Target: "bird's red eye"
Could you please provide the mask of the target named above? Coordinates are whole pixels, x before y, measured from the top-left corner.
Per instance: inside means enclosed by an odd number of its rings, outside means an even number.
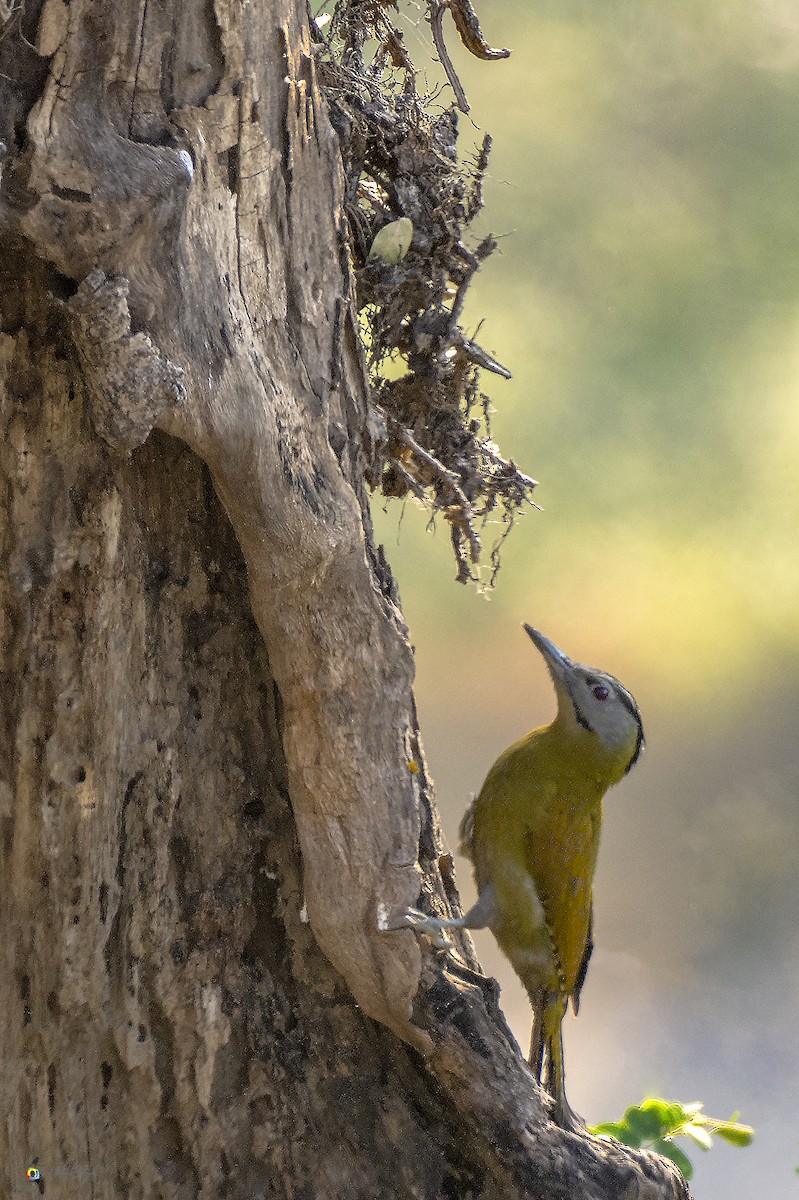
[[[606,700],[609,695],[609,689],[603,685],[598,685],[593,688],[593,694],[596,699],[602,701]]]

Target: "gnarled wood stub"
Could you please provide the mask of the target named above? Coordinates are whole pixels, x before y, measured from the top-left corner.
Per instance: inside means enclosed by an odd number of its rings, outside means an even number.
[[[484,982],[422,953],[411,933],[378,933],[376,908],[412,905],[419,895],[420,792],[427,788],[413,711],[411,648],[386,570],[372,547],[362,475],[383,430],[370,407],[353,319],[338,145],[319,96],[305,6],[290,0],[139,3],[49,0],[10,7],[0,44],[0,224],[1,614],[0,803],[3,925],[0,1195],[24,1194],[24,1169],[35,1160],[51,1196],[684,1196],[683,1186],[661,1161],[564,1134],[553,1128]],[[421,838],[429,867],[439,849],[427,816]]]

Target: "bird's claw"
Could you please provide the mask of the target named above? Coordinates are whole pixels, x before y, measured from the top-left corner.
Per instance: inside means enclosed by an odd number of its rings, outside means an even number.
[[[408,908],[405,913],[406,921],[406,927],[411,928],[416,934],[424,934],[430,937],[436,947],[443,949],[451,949],[453,944],[444,932],[447,923],[441,919],[430,916],[415,908]]]
[[[403,929],[409,929],[418,934],[423,934],[430,937],[436,947],[443,949],[452,949],[452,943],[445,935],[444,930],[448,923],[441,919],[429,916],[418,909],[409,907],[389,920],[387,914],[379,913],[378,918],[378,925],[381,930],[388,931]]]
[[[588,1128],[584,1119],[575,1112],[564,1098],[562,1104],[556,1100],[553,1105],[552,1118],[555,1124],[563,1131],[583,1136],[587,1134]]]

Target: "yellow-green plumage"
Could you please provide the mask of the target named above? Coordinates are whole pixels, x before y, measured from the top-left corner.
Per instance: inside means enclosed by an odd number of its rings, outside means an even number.
[[[565,1097],[561,1024],[569,999],[576,1010],[591,951],[592,891],[599,844],[603,794],[629,771],[643,747],[643,732],[635,700],[614,677],[573,662],[537,630],[524,626],[548,665],[558,698],[558,714],[550,725],[537,728],[503,752],[489,771],[479,795],[467,811],[461,826],[461,850],[473,863],[479,901],[463,917],[443,920],[412,911],[406,920],[415,930],[439,936],[444,928],[490,928],[526,988],[535,1012],[529,1059],[534,1072],[554,1098],[556,1119],[566,1127],[575,1121]]]
[[[602,797],[607,787],[600,771],[572,758],[569,732],[556,725],[534,731],[504,752],[490,770],[474,807],[472,840],[468,850],[473,863],[478,891],[493,883],[499,917],[491,928],[528,990],[563,991],[569,997],[574,992],[589,935],[592,883],[599,842]],[[536,963],[528,970],[525,957],[532,948],[540,948],[552,961],[545,971]],[[530,902],[529,881],[533,884],[544,913],[545,929],[541,928],[540,914]]]
[[[603,796],[631,767],[644,744],[640,719],[631,695],[612,677],[575,664],[537,631],[526,629],[546,659],[558,697],[558,714],[552,723],[531,732],[499,755],[462,824],[462,850],[472,860],[478,892],[489,910],[486,921],[525,986],[535,1012],[530,1060],[537,1073],[555,1097],[558,1117],[567,1124],[571,1116],[565,1097],[560,1026],[569,999],[576,1009],[591,950],[592,892],[600,835]]]
[[[473,861],[478,892],[493,882],[500,919],[490,927],[529,991],[544,986],[551,991],[562,990],[568,998],[574,996],[589,938],[593,877],[597,858],[604,792],[622,777],[634,747],[609,757],[595,734],[558,719],[550,725],[533,731],[503,752],[491,768],[470,814],[471,836],[460,849]],[[540,969],[526,970],[524,955],[532,946],[553,950],[551,969],[543,976]],[[529,880],[535,887],[546,921],[546,941],[529,900]]]

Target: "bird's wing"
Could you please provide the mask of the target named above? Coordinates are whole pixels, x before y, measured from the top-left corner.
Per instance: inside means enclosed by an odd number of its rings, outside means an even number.
[[[487,776],[478,799],[463,819],[460,835],[471,851],[479,893],[490,883],[494,887],[501,919],[491,926],[528,989],[540,987],[567,997],[579,991],[587,964],[593,876],[597,854],[602,801],[589,781],[559,771],[558,747],[535,731],[501,754]],[[541,955],[545,953],[555,959],[550,970],[541,965]],[[532,951],[537,965],[528,969],[523,963]]]
[[[559,969],[564,995],[579,994],[590,958],[592,887],[598,842],[599,820],[590,807],[556,803],[549,808],[544,820],[540,817],[529,827],[525,841],[525,865],[541,900]]]

